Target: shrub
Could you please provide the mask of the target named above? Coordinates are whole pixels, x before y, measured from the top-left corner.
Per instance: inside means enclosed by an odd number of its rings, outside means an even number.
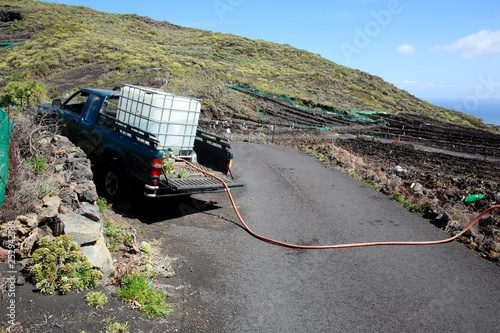
[[[147,255],[150,255],[152,252],[151,246],[150,244],[146,242],[142,242],[140,248],[141,252],[142,252]]]
[[[16,216],[33,212],[35,204],[46,195],[56,189],[59,184],[51,164],[53,160],[53,155],[50,147],[43,143],[48,134],[57,132],[57,128],[52,124],[38,123],[34,123],[29,114],[19,114],[11,118],[15,126],[12,132],[12,138],[9,143],[9,177],[4,206],[2,212],[2,220],[8,220]]]
[[[14,101],[11,95],[9,94],[3,94],[5,95],[0,95],[0,107],[4,107],[3,108],[9,105],[14,104]]]
[[[15,103],[21,106],[26,104],[30,104],[34,99],[37,104],[40,104],[46,97],[47,89],[45,85],[34,80],[23,83],[17,81],[13,81],[8,84],[5,88],[6,92]]]
[[[93,288],[98,285],[98,280],[102,278],[102,273],[93,268],[87,257],[81,253],[79,245],[74,242],[71,236],[67,235],[63,235],[52,239],[48,236],[40,240],[38,249],[32,254],[28,268],[38,289],[45,294],[52,294],[56,292],[63,294],[73,290],[82,290],[88,288]]]
[[[124,323],[114,322],[113,323],[109,322],[109,329],[106,330],[106,333],[123,333],[128,332],[129,326],[128,322]]]
[[[100,214],[101,213],[103,213],[105,208],[107,207],[107,202],[106,198],[101,197],[100,196],[96,202],[97,205],[99,209]]]
[[[119,250],[118,244],[122,244],[128,246],[131,242],[132,237],[121,225],[117,224],[111,220],[104,222],[104,232],[107,237],[109,245],[109,251],[115,252]]]
[[[103,293],[99,292],[96,292],[92,291],[94,292],[89,292],[86,296],[86,300],[87,304],[96,308],[96,309],[100,307],[103,308],[103,305],[108,302],[108,300],[107,296]]]

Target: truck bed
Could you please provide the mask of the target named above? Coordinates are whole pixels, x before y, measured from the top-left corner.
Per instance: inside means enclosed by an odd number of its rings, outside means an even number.
[[[217,180],[197,170],[184,162],[175,162],[173,165],[175,171],[174,177],[168,177],[167,181],[171,187],[178,191],[205,190],[219,190],[224,189],[223,184]],[[223,174],[223,173],[197,163],[193,163],[197,167],[222,179],[230,187],[243,187],[242,183],[237,182],[233,179]],[[180,174],[185,175],[181,178],[175,176]]]
[[[179,196],[202,193],[209,193],[225,191],[224,185],[216,179],[207,175],[192,167],[184,162],[173,162],[171,167],[168,171],[164,171],[160,180],[160,186],[154,186],[146,185],[144,195],[148,197],[170,197]],[[236,181],[229,175],[198,163],[192,163],[193,165],[222,179],[226,183],[229,188],[242,187],[245,185]]]

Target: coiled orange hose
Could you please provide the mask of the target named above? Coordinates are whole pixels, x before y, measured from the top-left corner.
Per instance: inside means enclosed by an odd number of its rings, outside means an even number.
[[[217,180],[223,184],[229,197],[235,213],[245,229],[253,236],[264,241],[290,248],[305,249],[325,249],[348,248],[374,246],[389,245],[435,245],[450,242],[456,239],[462,235],[481,219],[484,215],[493,210],[500,208],[500,205],[493,206],[487,209],[480,214],[460,232],[452,237],[446,239],[434,241],[414,241],[392,242],[378,242],[356,243],[351,243],[331,245],[322,245],[316,246],[298,245],[271,239],[260,235],[252,231],[247,225],[240,214],[237,208],[231,193],[226,183],[220,178],[204,170],[181,158],[174,157],[176,160],[184,162],[199,171]]]

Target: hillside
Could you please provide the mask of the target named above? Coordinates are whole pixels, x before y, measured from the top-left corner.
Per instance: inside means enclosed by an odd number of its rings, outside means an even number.
[[[318,55],[286,45],[184,27],[139,16],[103,13],[84,7],[25,0],[11,1],[0,0],[0,53],[0,89],[13,80],[19,81],[35,79],[48,85],[50,97],[66,95],[73,90],[84,86],[113,89],[123,82],[158,87],[168,82],[164,89],[177,93],[195,96],[204,100],[203,119],[228,119],[236,115],[239,119],[260,120],[254,101],[249,96],[224,87],[228,84],[240,84],[260,91],[289,97],[295,104],[315,109],[335,110],[347,114],[352,110],[394,112],[410,112],[467,125],[484,126],[480,119],[463,113],[442,108],[421,100],[376,76],[339,65]]]

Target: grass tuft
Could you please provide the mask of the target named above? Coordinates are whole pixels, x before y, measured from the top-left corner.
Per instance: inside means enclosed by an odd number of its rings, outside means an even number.
[[[144,274],[135,273],[122,277],[122,284],[117,287],[117,295],[121,298],[138,307],[140,311],[144,313],[145,316],[150,317],[165,317],[169,315],[173,312],[173,307],[166,304],[165,302],[167,295],[160,291],[155,290],[152,284]]]

